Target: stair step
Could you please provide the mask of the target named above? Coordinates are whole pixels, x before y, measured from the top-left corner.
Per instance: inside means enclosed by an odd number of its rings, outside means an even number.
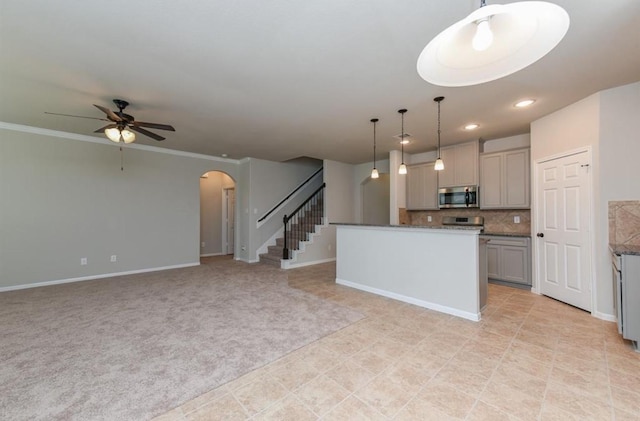
[[[281,258],[283,254],[283,246],[275,245],[277,246],[268,246],[268,252],[267,254],[275,256],[279,256]]]
[[[262,263],[266,264],[280,268],[281,266],[281,257],[283,256],[276,257],[272,255],[268,254],[261,254],[259,255],[260,259],[260,263]]]

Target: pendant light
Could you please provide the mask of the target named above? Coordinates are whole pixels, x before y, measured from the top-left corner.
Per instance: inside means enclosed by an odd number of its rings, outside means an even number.
[[[371,179],[375,179],[379,178],[379,173],[376,167],[376,124],[379,120],[378,118],[374,118],[370,120],[373,124],[373,168],[371,174]]]
[[[504,5],[496,4],[486,5],[484,0],[480,0],[480,7],[465,18],[447,28],[429,42],[420,55],[417,62],[417,70],[420,76],[428,82],[440,86],[454,87],[475,85],[495,80],[514,73],[536,62],[556,47],[567,33],[570,23],[569,15],[563,8],[553,3],[542,1],[520,1]]]
[[[440,104],[443,99],[444,101],[444,96],[440,96],[433,99],[437,102],[438,110],[438,118],[437,122],[438,128],[437,132],[438,140],[437,152],[438,156],[437,160],[435,161],[434,168],[437,172],[438,171],[444,170],[444,163],[440,156],[441,132],[441,121]]]
[[[401,119],[402,123],[401,128],[401,157],[402,155],[401,164],[398,170],[398,174],[403,175],[407,174],[407,168],[404,162],[404,139],[405,135],[404,128],[404,115],[407,111],[407,109],[401,109],[397,112],[401,114]]]

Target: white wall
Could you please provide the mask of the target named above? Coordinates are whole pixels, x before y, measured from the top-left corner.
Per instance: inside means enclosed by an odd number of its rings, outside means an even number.
[[[608,202],[612,200],[638,200],[640,196],[640,167],[637,160],[640,155],[640,147],[636,125],[640,110],[640,82],[596,93],[595,94],[532,123],[531,128],[531,152],[532,162],[568,151],[587,146],[592,148],[593,203],[594,237],[595,295],[594,312],[601,317],[611,317],[613,313],[613,298],[611,285],[610,264],[608,256]],[[531,206],[533,210],[537,205],[534,200]]]
[[[354,165],[328,160],[324,160],[324,178],[326,185],[325,195],[326,209],[326,215],[330,223],[340,222],[349,223],[356,221],[355,208],[356,193],[353,181],[354,177]]]
[[[258,220],[266,214],[319,169],[322,165],[322,161],[306,159],[281,163],[253,158],[249,158],[249,191],[248,202],[241,210],[244,216],[243,221],[250,227],[248,240],[240,246],[246,248],[246,253],[241,256],[243,260],[254,262],[259,260],[258,254],[264,246],[283,225],[282,219],[285,214],[289,214],[311,194],[322,182],[322,177],[318,177],[316,183],[311,183],[301,190],[289,204],[273,213],[258,227]]]
[[[481,153],[485,153],[502,151],[511,149],[522,148],[530,147],[531,141],[531,137],[529,133],[518,135],[508,137],[488,140],[481,142]]]
[[[361,187],[363,183],[370,178],[371,171],[373,168],[373,162],[366,163],[360,164],[354,166],[354,173],[353,184],[354,192],[356,192],[354,199],[354,221],[360,223],[362,222],[362,207],[363,205],[362,200]],[[376,166],[380,174],[389,174],[389,160],[387,159],[376,161]]]
[[[598,294],[598,309],[607,314],[613,314],[613,296],[608,281],[610,277],[610,262],[608,254],[608,205],[609,201],[640,200],[640,137],[637,124],[640,117],[640,82],[600,92],[600,144],[598,192],[599,198],[595,204],[597,219],[595,219],[597,240],[596,247],[597,276],[601,281],[602,294]]]
[[[103,139],[23,127],[0,123],[0,277],[0,289],[39,283],[100,276],[109,274],[195,264],[199,263],[199,176],[210,170],[221,170],[237,178],[237,161],[212,159],[192,154],[175,155],[159,149],[134,144],[124,148],[124,171],[120,171],[120,154],[118,146]],[[87,258],[87,265],[80,266],[80,258]],[[117,262],[110,262],[110,255],[117,255]]]

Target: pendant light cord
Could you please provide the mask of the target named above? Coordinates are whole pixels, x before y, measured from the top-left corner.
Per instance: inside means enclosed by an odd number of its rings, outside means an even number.
[[[401,156],[402,154],[401,160],[402,162],[400,163],[404,163],[404,151],[403,153],[404,145],[404,113],[402,113],[401,116]]]
[[[377,119],[378,118],[370,120],[373,122],[373,136],[374,140],[373,149],[373,164],[374,170],[376,167],[376,122],[379,120]]]
[[[438,122],[437,120],[438,126],[438,132],[437,130],[438,136],[438,158],[440,158],[440,154],[441,128],[441,114],[440,101],[438,101]]]
[[[402,164],[404,164],[404,140],[405,136],[404,127],[404,115],[407,111],[407,109],[402,109],[397,111],[401,114],[401,148],[402,160]]]

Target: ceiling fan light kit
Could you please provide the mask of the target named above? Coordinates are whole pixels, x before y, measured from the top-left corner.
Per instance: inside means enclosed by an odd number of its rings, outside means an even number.
[[[495,80],[512,74],[536,62],[558,45],[568,30],[570,22],[569,16],[563,8],[555,4],[542,1],[525,1],[512,3],[505,5],[488,5],[482,0],[481,7],[465,18],[447,28],[429,42],[420,55],[417,62],[417,71],[424,80],[438,86],[456,87],[475,85]]]

